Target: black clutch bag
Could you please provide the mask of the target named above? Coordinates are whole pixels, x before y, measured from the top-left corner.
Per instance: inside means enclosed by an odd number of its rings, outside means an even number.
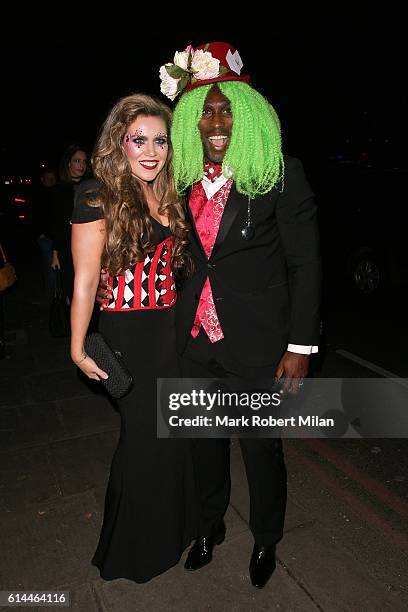
[[[98,366],[107,373],[109,377],[105,380],[101,379],[100,381],[110,395],[116,399],[123,397],[130,389],[133,383],[132,376],[124,364],[120,353],[112,349],[100,333],[94,332],[89,335],[85,338],[84,347],[85,351],[95,362]]]

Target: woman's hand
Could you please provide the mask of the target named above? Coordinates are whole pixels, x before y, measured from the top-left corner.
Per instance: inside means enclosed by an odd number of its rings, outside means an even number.
[[[107,283],[108,279],[108,273],[106,269],[102,267],[100,274],[100,278],[96,296],[96,301],[100,306],[100,310],[104,310],[103,306],[106,298],[111,298],[112,293],[110,288]]]
[[[108,374],[99,368],[92,358],[90,357],[84,352],[82,356],[78,359],[72,358],[73,361],[77,366],[88,378],[99,381],[102,379],[106,380],[108,378]]]
[[[56,269],[60,270],[60,264],[58,256],[58,252],[54,250],[52,255],[52,259],[51,266],[53,270],[57,270]]]

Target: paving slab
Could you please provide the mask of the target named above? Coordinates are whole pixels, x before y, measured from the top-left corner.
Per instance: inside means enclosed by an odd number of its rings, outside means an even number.
[[[7,432],[16,431],[18,416],[17,409],[13,407],[5,407],[3,406],[0,410],[0,448],[4,448],[2,444],[5,440],[8,434]]]
[[[221,612],[261,612],[275,610],[290,612],[317,612],[319,609],[303,589],[291,579],[283,567],[279,566],[267,586],[262,590],[255,589],[250,582],[247,568],[252,548],[252,537],[246,532],[226,541],[215,549],[213,563],[195,572],[186,572],[183,567],[185,555],[178,565],[167,572],[145,584],[139,585],[128,580],[98,581],[94,585],[106,612],[202,612],[206,611]]]
[[[45,403],[24,405],[13,408],[3,408],[0,412],[0,448],[3,450],[12,450],[29,446],[38,446],[62,438],[67,434],[56,410],[56,406],[54,402],[43,402]]]
[[[390,594],[352,555],[334,544],[329,534],[318,525],[310,525],[294,530],[286,535],[280,544],[278,555],[289,571],[291,576],[308,592],[313,594],[313,598],[324,612],[353,612],[360,611],[381,612],[401,612],[406,611],[406,605],[394,594]]]
[[[18,371],[19,376],[24,376],[29,375],[36,370],[36,360],[30,347],[26,346],[12,346],[6,345],[6,356],[1,361],[1,377],[14,377]]]
[[[91,582],[90,584],[86,584],[71,590],[70,591],[70,605],[69,612],[101,612],[100,608],[95,597],[94,589]],[[44,612],[43,609],[38,612]]]
[[[91,394],[89,386],[78,376],[77,370],[72,364],[72,367],[50,373],[40,373],[26,378],[26,385],[29,401],[34,402],[51,401],[60,399],[84,396]]]
[[[15,406],[15,405],[27,403],[27,392],[22,376],[17,376],[5,377],[3,374],[0,378],[0,409],[4,406]]]
[[[64,495],[76,494],[105,484],[113,455],[116,448],[119,435],[119,431],[115,430],[99,434],[62,441],[50,445],[59,485]]]
[[[46,503],[34,504],[24,511],[0,514],[2,529],[2,542],[0,558],[0,582],[3,590],[38,590],[49,589],[70,590],[69,585],[84,583],[98,577],[98,572],[90,562],[97,543],[99,532],[96,518],[97,510],[92,492],[87,492],[79,495],[63,498]]]
[[[120,428],[120,415],[109,400],[105,397],[100,395],[91,395],[84,397],[61,400],[56,402],[57,411],[62,424],[67,435],[71,437],[75,437],[108,431]]]
[[[314,457],[313,462],[309,461],[307,450],[299,440],[286,440],[286,461],[288,470],[290,495],[307,515],[317,518],[318,525],[329,533],[333,544],[350,553],[361,565],[365,566],[371,575],[391,592],[403,599],[408,610],[408,559],[406,547],[406,522],[403,530],[401,521],[387,505],[382,505],[368,494],[365,489],[343,474],[337,472],[334,466],[329,464],[325,458]]]
[[[48,447],[40,447],[42,448],[24,449],[12,452],[3,450],[0,454],[0,511],[11,512],[24,509],[29,505],[60,497],[62,493],[56,477]]]
[[[35,373],[48,373],[49,376],[54,372],[62,370],[70,370],[74,367],[69,355],[69,351],[68,347],[62,351],[52,346],[42,346],[40,350],[36,351],[34,359]]]

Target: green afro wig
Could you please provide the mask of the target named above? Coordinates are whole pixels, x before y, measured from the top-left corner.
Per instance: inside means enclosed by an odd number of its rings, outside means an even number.
[[[230,101],[233,120],[231,139],[222,164],[224,176],[232,176],[238,191],[253,198],[268,192],[275,186],[283,187],[283,177],[284,167],[281,143],[280,122],[274,109],[263,96],[246,83],[232,81],[216,83],[220,90]],[[195,88],[182,96],[174,111],[171,134],[172,143],[174,151],[173,164],[176,188],[180,194],[187,188],[203,178],[203,147],[198,126],[202,113],[206,97],[213,84]]]

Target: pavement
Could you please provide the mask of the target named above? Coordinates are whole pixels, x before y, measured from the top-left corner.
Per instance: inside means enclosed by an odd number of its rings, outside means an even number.
[[[396,612],[408,609],[408,562],[407,503],[398,494],[365,474],[365,466],[349,465],[346,446],[334,450],[327,441],[285,440],[284,444],[289,478],[289,494],[285,534],[277,550],[277,570],[265,588],[259,591],[251,585],[248,574],[248,564],[253,544],[248,525],[248,490],[238,443],[233,439],[231,459],[232,486],[231,503],[226,516],[227,534],[225,542],[215,550],[213,562],[199,571],[190,574],[182,568],[186,552],[178,565],[146,584],[139,585],[127,580],[103,581],[90,562],[97,543],[103,514],[103,505],[111,458],[118,440],[119,418],[108,399],[79,377],[69,358],[67,339],[50,338],[47,327],[48,307],[40,280],[33,272],[38,268],[35,259],[25,267],[18,284],[4,296],[6,321],[6,356],[0,363],[0,590],[61,590],[70,592],[70,610],[84,612],[241,611],[328,612]],[[336,357],[326,354],[329,372]],[[16,608],[0,606],[1,611]]]

